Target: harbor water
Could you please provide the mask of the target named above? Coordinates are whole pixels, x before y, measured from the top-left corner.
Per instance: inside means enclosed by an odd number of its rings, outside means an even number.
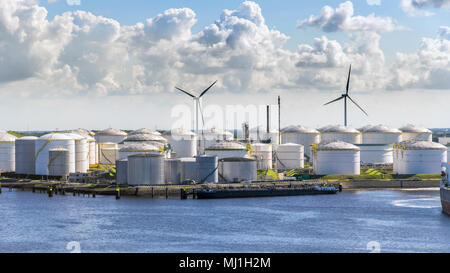
[[[54,195],[53,199],[43,194],[3,189],[0,199],[0,252],[230,252],[419,252],[450,252],[450,217],[445,216],[441,211],[438,189],[416,190],[379,190],[347,191],[334,195],[202,200],[153,199],[149,198],[124,198],[117,200],[109,196],[99,196],[95,198]]]

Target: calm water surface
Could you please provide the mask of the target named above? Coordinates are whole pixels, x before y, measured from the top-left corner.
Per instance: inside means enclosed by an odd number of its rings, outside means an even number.
[[[132,198],[116,200],[112,197],[83,198],[68,195],[49,198],[44,194],[16,191],[10,192],[4,188],[0,198],[0,252],[70,252],[65,248],[70,241],[80,242],[81,252],[370,252],[371,246],[380,247],[381,252],[450,252],[450,218],[441,213],[439,190],[403,190],[349,191],[335,195],[213,200],[191,200]]]

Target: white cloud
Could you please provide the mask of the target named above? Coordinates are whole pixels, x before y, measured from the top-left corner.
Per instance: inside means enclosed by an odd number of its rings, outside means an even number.
[[[347,31],[361,31],[384,32],[390,32],[400,28],[391,17],[379,17],[372,14],[366,16],[354,16],[353,2],[347,1],[342,3],[335,9],[329,6],[324,6],[319,15],[312,15],[307,19],[303,20],[298,26],[300,29],[308,27],[314,27],[322,30],[326,32]]]
[[[400,5],[401,9],[405,12],[410,16],[431,16],[435,14],[433,13],[425,10],[423,9],[434,8],[445,8],[450,6],[450,0],[401,0]]]
[[[381,0],[366,0],[367,4],[371,6],[380,6],[381,4]]]

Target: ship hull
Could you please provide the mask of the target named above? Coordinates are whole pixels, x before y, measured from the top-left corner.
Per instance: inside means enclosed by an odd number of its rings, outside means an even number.
[[[441,187],[440,192],[441,200],[442,210],[445,214],[450,215],[450,188],[445,187]]]
[[[285,196],[312,195],[325,194],[334,194],[338,192],[338,189],[330,189],[325,190],[309,189],[276,189],[270,190],[271,189],[250,190],[234,190],[226,191],[228,190],[210,191],[197,191],[197,199],[208,199],[231,198],[239,198],[262,197]]]

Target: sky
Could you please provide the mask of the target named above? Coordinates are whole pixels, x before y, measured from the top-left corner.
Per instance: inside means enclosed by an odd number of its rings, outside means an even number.
[[[352,67],[349,95],[369,114],[365,116],[353,103],[348,104],[348,125],[357,128],[370,124],[384,124],[394,127],[412,124],[428,127],[450,127],[450,80],[450,0],[274,1],[206,1],[84,0],[2,0],[0,10],[0,130],[56,130],[76,128],[101,129],[112,127],[124,129],[189,127],[192,123],[192,99],[174,88],[178,86],[197,95],[213,82],[218,81],[201,100],[205,119],[205,128],[214,127],[232,129],[247,120],[253,126],[265,124],[264,105],[275,105],[279,95],[282,103],[281,116],[282,127],[295,124],[318,128],[327,124],[343,124],[343,101],[327,105],[323,104],[338,97],[344,92],[350,63]],[[241,106],[250,113],[239,120],[230,109]],[[272,126],[276,123],[276,107],[272,106]]]

